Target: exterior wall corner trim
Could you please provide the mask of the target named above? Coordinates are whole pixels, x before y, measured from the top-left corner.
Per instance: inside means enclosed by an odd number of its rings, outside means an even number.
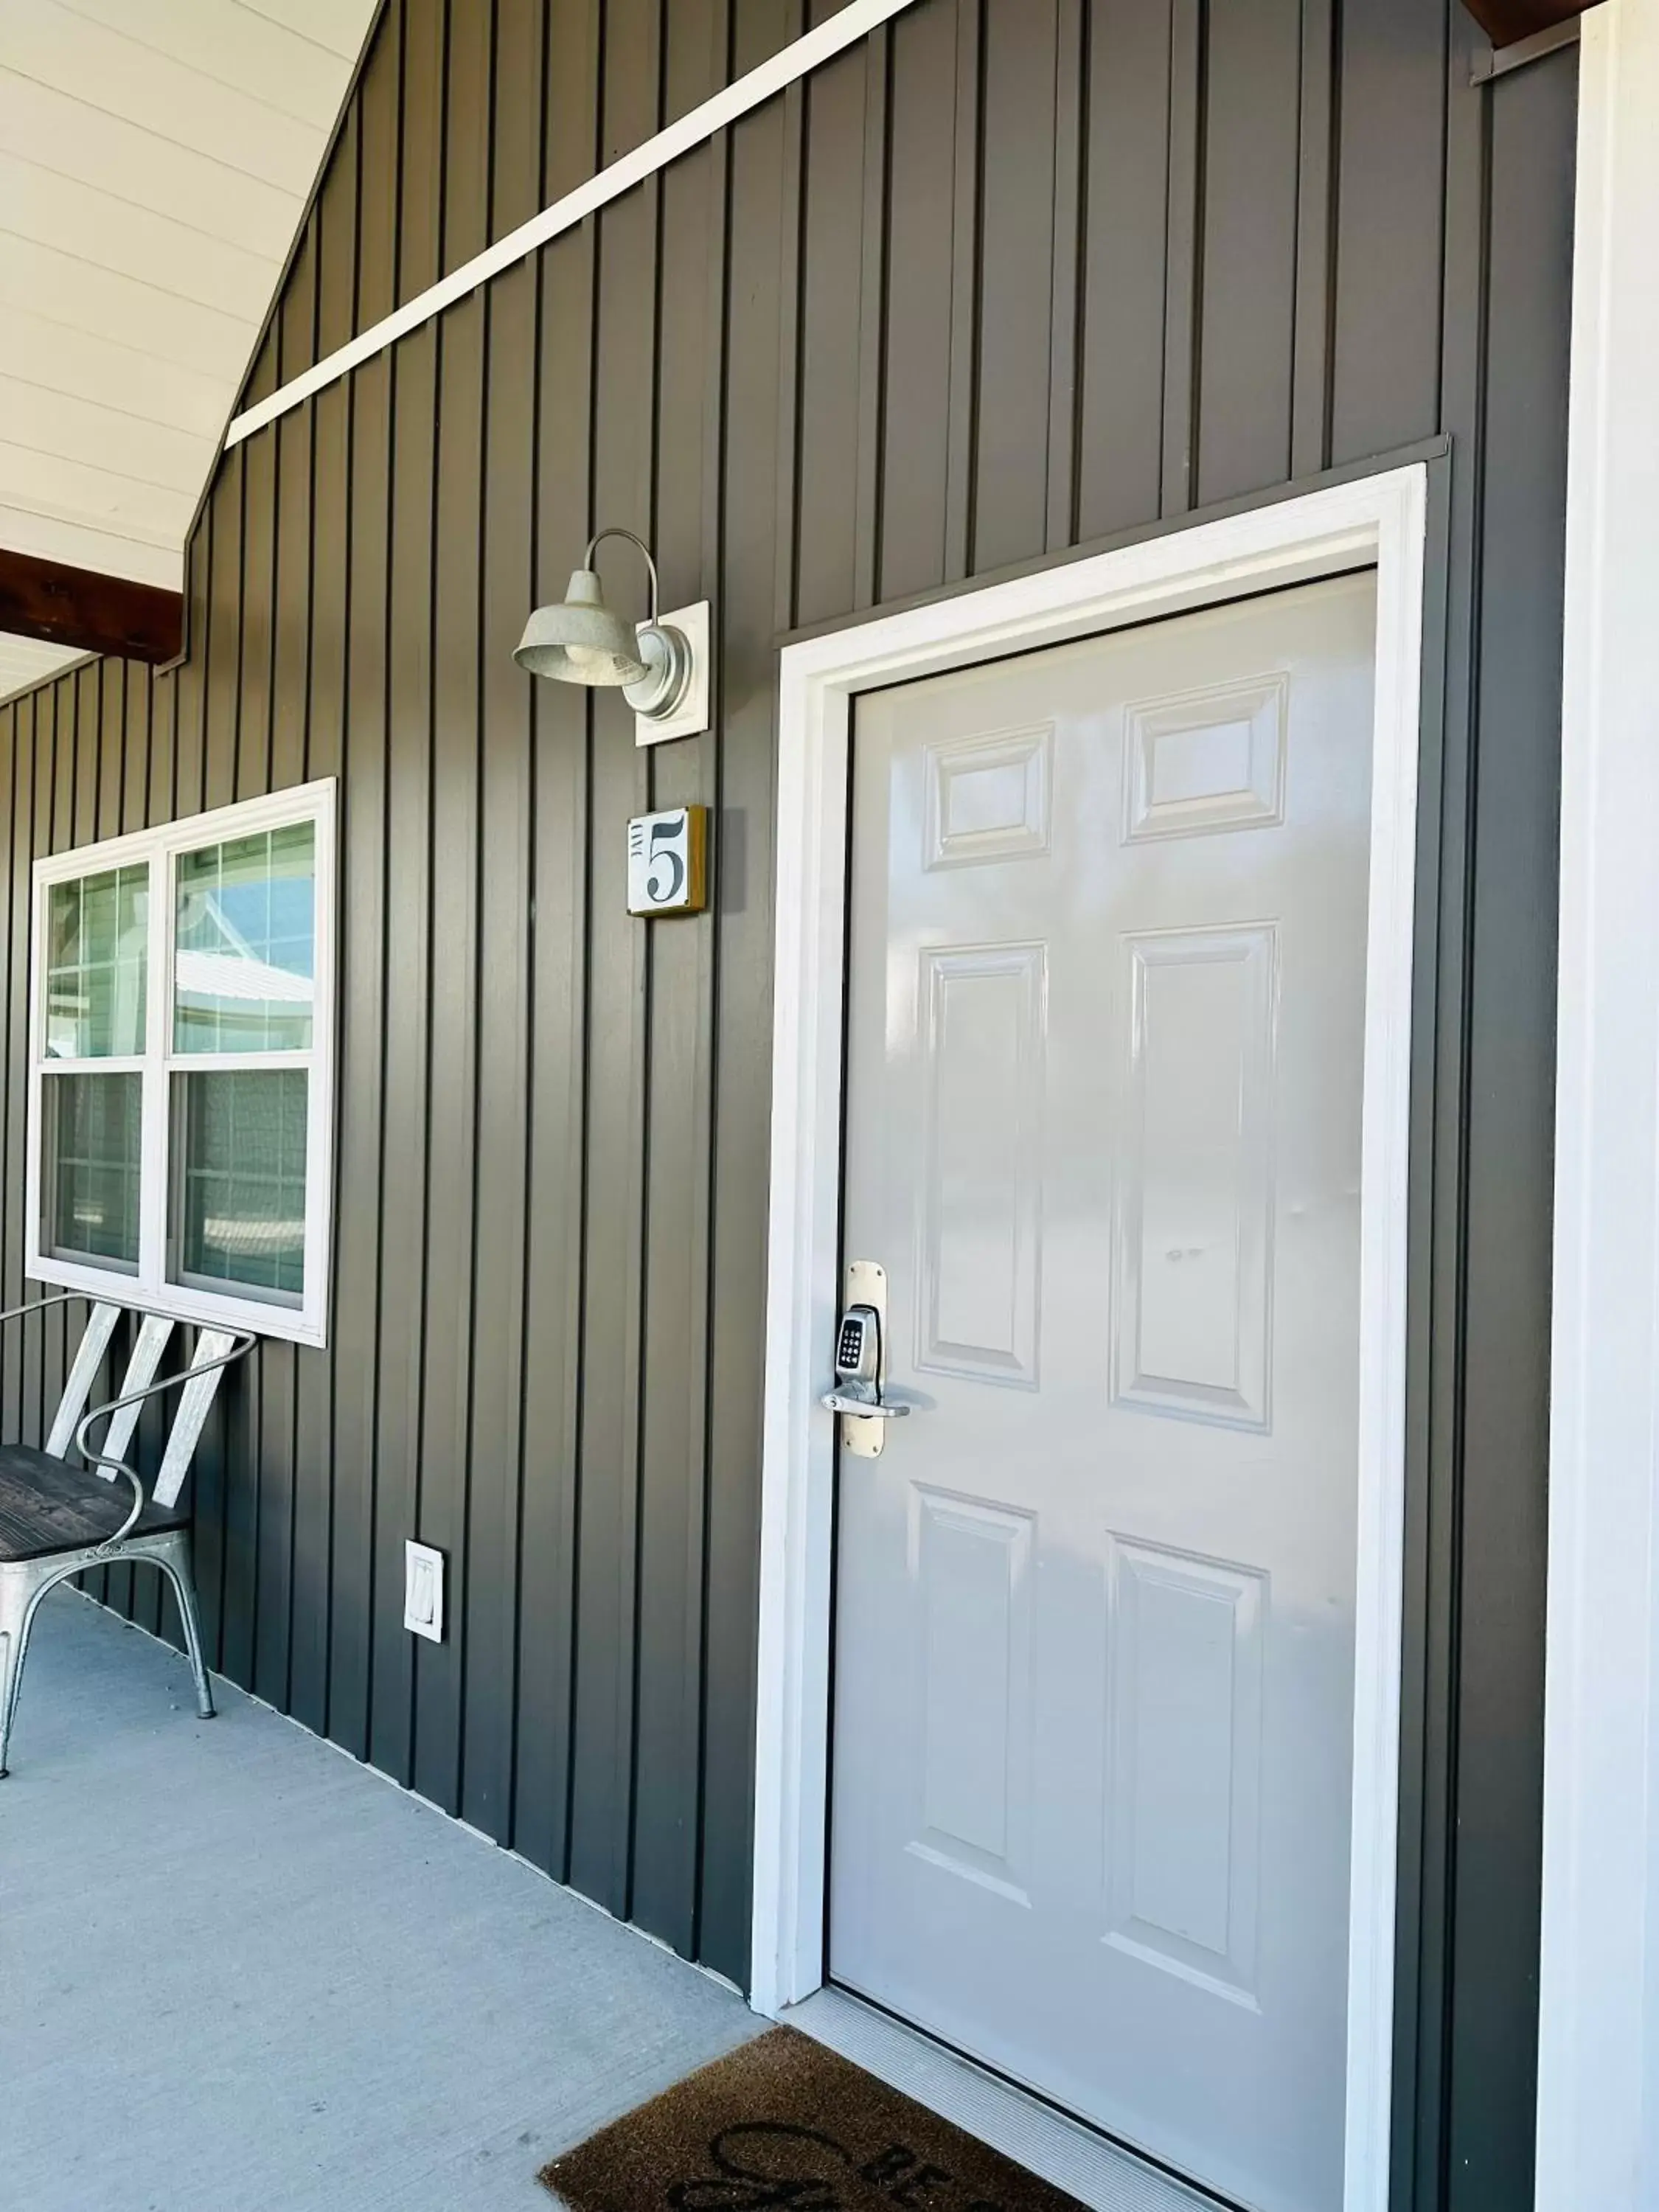
[[[1583,19],[1570,420],[1562,761],[1560,934],[1536,2207],[1539,2212],[1642,2212],[1659,2189],[1659,760],[1653,704],[1659,695],[1659,544],[1653,511],[1659,444],[1651,398],[1659,368],[1659,295],[1652,279],[1652,240],[1659,219],[1659,9],[1649,0],[1611,0]]]

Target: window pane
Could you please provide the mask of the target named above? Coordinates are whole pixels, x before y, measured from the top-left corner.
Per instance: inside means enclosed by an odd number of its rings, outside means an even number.
[[[139,1170],[142,1078],[137,1074],[90,1075],[63,1073],[42,1078],[46,1165],[46,1243],[58,1256],[89,1260],[133,1273],[137,1266],[139,1237]]]
[[[204,1072],[176,1077],[174,1092],[178,1276],[180,1280],[297,1304],[303,1292],[308,1075],[303,1067],[265,1071]]]
[[[57,1059],[136,1055],[144,1051],[149,865],[141,863],[52,885],[49,891],[46,1033],[46,1055]]]
[[[314,824],[306,821],[179,854],[176,867],[174,1048],[179,1052],[228,1053],[308,1048],[313,1040],[315,880]]]

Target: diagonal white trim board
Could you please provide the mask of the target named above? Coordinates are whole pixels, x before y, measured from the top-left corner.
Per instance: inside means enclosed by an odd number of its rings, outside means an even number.
[[[834,1481],[833,1421],[817,1404],[828,1379],[838,1289],[848,763],[854,702],[860,691],[1375,562],[1378,586],[1362,1150],[1358,1510],[1345,2212],[1386,2212],[1389,2196],[1404,1482],[1407,1212],[1414,856],[1426,494],[1425,470],[1414,465],[952,596],[785,647],[780,666],[773,1070],[757,1714],[751,2004],[775,2017],[823,1985]]]
[[[226,447],[237,444],[435,316],[480,286],[787,88],[915,3],[913,0],[851,0],[836,15],[611,165],[233,420],[226,434]]]
[[[1554,1268],[1536,2212],[1650,2212],[1659,2201],[1659,542],[1654,523],[1659,474],[1659,293],[1653,251],[1659,224],[1659,0],[1613,0],[1583,18],[1566,530]]]

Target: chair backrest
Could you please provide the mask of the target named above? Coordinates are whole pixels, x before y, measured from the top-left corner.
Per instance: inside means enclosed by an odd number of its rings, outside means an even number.
[[[179,1405],[152,1492],[155,1503],[168,1509],[176,1503],[225,1368],[219,1364],[205,1373],[193,1374],[182,1388]],[[210,1361],[222,1360],[238,1342],[234,1332],[200,1329],[191,1367],[200,1368]]]
[[[92,1389],[124,1309],[112,1302],[99,1302],[92,1307],[45,1449],[58,1458],[66,1456],[86,1412]],[[225,1368],[218,1365],[185,1382],[151,1495],[157,1504],[175,1505]],[[176,1324],[169,1317],[147,1314],[143,1319],[116,1399],[149,1389]],[[142,1403],[123,1407],[112,1418],[102,1440],[94,1434],[90,1445],[109,1459],[125,1459],[143,1410]],[[223,1357],[238,1340],[233,1333],[202,1328],[191,1364],[193,1370]],[[98,1465],[94,1470],[108,1481],[115,1480],[113,1469]]]
[[[91,1306],[87,1324],[66,1379],[63,1395],[45,1445],[46,1451],[55,1457],[66,1458],[123,1310],[118,1304],[101,1301]]]

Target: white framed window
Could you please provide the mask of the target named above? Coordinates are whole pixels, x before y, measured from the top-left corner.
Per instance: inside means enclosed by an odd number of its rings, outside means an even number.
[[[133,1301],[192,1321],[236,1325],[318,1346],[325,1342],[331,1212],[335,946],[335,783],[332,778],[51,857],[33,868],[26,1271],[32,1279]]]

